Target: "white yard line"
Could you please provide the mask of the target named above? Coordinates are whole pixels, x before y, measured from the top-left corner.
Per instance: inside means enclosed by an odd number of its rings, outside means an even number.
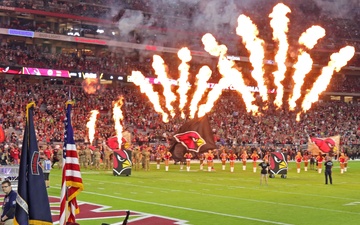
[[[143,204],[147,204],[159,206],[184,210],[195,212],[205,213],[210,214],[223,216],[241,219],[249,220],[254,221],[271,224],[287,225],[291,225],[291,224],[275,221],[266,220],[255,218],[229,214],[222,213],[205,210],[198,209],[185,207],[160,203],[140,200],[110,195],[93,192],[83,191],[81,192],[84,193],[92,195],[96,195],[104,197],[108,197],[112,199],[117,199],[141,203]]]

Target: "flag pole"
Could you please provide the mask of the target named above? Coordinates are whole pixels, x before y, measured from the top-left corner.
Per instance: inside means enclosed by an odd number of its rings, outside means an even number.
[[[66,186],[65,193],[66,204],[65,217],[65,222],[64,220],[65,224],[64,225],[66,224],[69,218],[70,214],[70,210],[68,198],[69,198],[68,192],[69,188],[67,185],[67,180],[65,175],[65,182]],[[68,101],[66,101],[65,105],[66,107],[66,111],[69,104],[73,105],[74,103],[75,102],[71,101],[71,87],[69,87],[69,92],[68,99],[69,97]],[[66,161],[67,160],[63,160],[65,163],[63,166],[66,166]],[[67,147],[65,146],[64,146],[65,148]]]

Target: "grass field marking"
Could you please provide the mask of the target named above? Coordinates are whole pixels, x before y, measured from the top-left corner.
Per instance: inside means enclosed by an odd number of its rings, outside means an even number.
[[[332,212],[343,213],[358,215],[360,215],[360,213],[351,212],[339,210],[322,208],[318,207],[314,207],[302,205],[293,204],[287,203],[283,203],[268,201],[251,199],[245,198],[241,198],[233,196],[229,196],[217,195],[201,193],[203,195],[220,198],[227,198],[240,200],[254,202],[271,204],[287,206],[303,208],[308,209],[319,210]],[[156,187],[147,186],[143,186],[137,185],[135,186],[139,186],[143,188],[154,188]],[[293,194],[295,193],[289,192],[273,191],[275,192],[282,193]],[[256,190],[266,190],[267,192],[272,191],[267,188],[265,189],[259,189],[259,188]],[[304,195],[320,197],[318,196],[320,195],[309,194]],[[172,192],[183,192],[180,190],[174,190],[173,188]],[[326,196],[326,198],[330,198],[332,196]],[[155,188],[158,189],[164,190],[163,188]],[[339,199],[345,199],[343,198],[338,198],[334,197],[334,198]],[[211,191],[208,189],[202,189],[205,190]],[[353,199],[348,199],[351,200],[355,200]],[[195,192],[193,193],[197,193],[199,192]],[[297,193],[295,194],[299,194],[301,193]],[[189,193],[189,192],[190,191],[186,192]],[[111,183],[113,182],[108,182]],[[324,196],[319,196],[322,197]]]
[[[314,197],[327,198],[337,199],[355,201],[359,199],[349,198],[339,197],[322,195],[312,194],[298,193],[281,191],[266,189],[260,189],[258,188],[256,189],[260,191],[263,190],[267,192],[275,192],[285,194],[290,194],[294,195],[294,194],[298,195]],[[143,188],[149,188],[161,190],[166,191],[170,191],[174,192],[179,191],[179,192],[182,190],[173,190],[175,189],[169,190],[165,188],[161,188],[150,186],[134,184],[130,183],[125,183],[125,182],[121,184],[131,186]],[[207,183],[201,183],[204,185],[221,186],[221,184]],[[115,182],[105,181],[105,183],[114,184],[119,184]],[[245,188],[247,187],[237,186],[228,186],[230,187]],[[95,181],[97,181],[98,180],[86,178],[86,180]],[[159,179],[162,180],[171,180],[169,179]],[[145,182],[139,181],[139,183],[143,183]],[[205,190],[209,190],[211,189],[207,189]]]
[[[134,222],[144,220],[147,218],[150,218],[155,216],[159,218],[169,219],[174,220],[174,224],[177,225],[190,225],[189,222],[190,221],[183,220],[176,218],[169,217],[158,215],[145,213],[143,212],[137,212],[137,213],[142,215],[142,216],[137,218],[133,218],[129,219],[129,222],[133,223]],[[124,223],[122,222],[120,223],[114,223],[110,225],[121,225]],[[135,212],[137,211],[133,211],[131,212]]]
[[[355,206],[360,204],[360,202],[353,202],[349,203],[343,205],[345,206]]]
[[[252,199],[242,198],[231,196],[222,196],[210,194],[205,194],[208,196],[222,198],[228,198],[236,200],[240,200],[253,202],[262,203],[272,204],[285,206],[289,206],[297,208],[303,208],[315,210],[320,210],[334,212],[341,213],[345,213],[357,215],[360,215],[360,213],[344,211],[340,210],[329,209],[317,207],[307,206],[294,204],[286,203],[282,203],[270,201],[258,200]]]
[[[266,189],[266,192],[272,192],[284,194],[299,195],[307,196],[311,197],[330,198],[335,199],[348,200],[353,201],[358,199],[351,198],[347,198],[326,195],[310,194],[294,192],[280,191],[276,190]],[[212,186],[223,186],[222,184],[218,184],[201,182],[196,182],[199,184],[207,185]],[[157,179],[160,180],[175,182],[182,182],[182,180],[178,180],[166,179],[162,178],[164,179]],[[245,188],[247,187],[241,186],[227,186],[227,188]],[[283,186],[290,187],[299,186],[297,185],[288,184]],[[264,189],[260,189],[260,185],[259,187],[252,187],[260,191]],[[313,187],[314,185],[312,184],[311,186]],[[269,186],[271,187],[271,183]],[[255,179],[258,180],[260,179]],[[129,184],[132,185],[134,184]]]
[[[210,214],[223,216],[236,218],[266,223],[270,224],[287,225],[293,225],[291,224],[281,222],[266,220],[249,217],[246,217],[237,215],[227,214],[216,212],[205,210],[191,208],[178,206],[171,205],[167,204],[152,202],[134,199],[115,196],[93,192],[86,191],[82,191],[82,193],[84,193],[92,195],[96,195],[113,199],[117,199],[129,201],[136,202],[144,204],[149,204],[159,206],[172,208],[184,210]]]

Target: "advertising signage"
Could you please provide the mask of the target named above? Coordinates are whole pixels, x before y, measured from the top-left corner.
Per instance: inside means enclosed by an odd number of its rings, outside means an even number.
[[[125,80],[124,76],[111,74],[103,73],[86,72],[76,71],[70,71],[70,73],[69,73],[71,78],[91,79],[109,80],[111,81],[112,80],[124,81]]]
[[[22,74],[22,69],[21,67],[5,66],[0,66],[0,73],[3,74]]]
[[[34,32],[32,31],[21,30],[13,29],[8,29],[8,34],[11,35],[16,36],[29,37],[33,38],[34,36]]]
[[[66,78],[70,78],[69,71],[63,70],[58,70],[42,68],[23,67],[22,73],[26,75],[31,75],[40,76],[51,77]]]

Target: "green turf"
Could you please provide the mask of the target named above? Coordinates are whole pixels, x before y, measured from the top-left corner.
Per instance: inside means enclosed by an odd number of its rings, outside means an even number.
[[[180,171],[179,165],[171,165],[169,171],[165,173],[163,164],[160,170],[156,170],[153,163],[150,171],[132,171],[132,175],[127,177],[114,176],[108,171],[102,171],[82,170],[82,174],[85,190],[79,194],[78,201],[85,201],[110,206],[112,210],[128,210],[159,215],[189,221],[185,224],[201,225],[236,224],[336,224],[360,224],[360,161],[349,161],[348,172],[341,174],[338,163],[333,167],[333,185],[324,185],[324,174],[318,174],[314,169],[307,172],[296,173],[295,163],[289,162],[288,179],[283,179],[278,175],[274,178],[269,180],[268,186],[259,184],[260,176],[259,167],[257,173],[253,173],[249,163],[246,171],[242,171],[242,165],[237,161],[234,173],[230,173],[228,163],[225,171],[221,171],[221,164],[215,164],[216,171],[209,172],[203,171],[198,171],[199,167],[198,163],[193,163],[190,172]],[[48,195],[60,196],[61,170],[53,169],[50,176],[51,184]],[[102,222],[113,223],[119,223],[123,219],[114,219],[92,220],[78,221],[82,225],[102,224]],[[130,217],[129,221],[134,218]]]

